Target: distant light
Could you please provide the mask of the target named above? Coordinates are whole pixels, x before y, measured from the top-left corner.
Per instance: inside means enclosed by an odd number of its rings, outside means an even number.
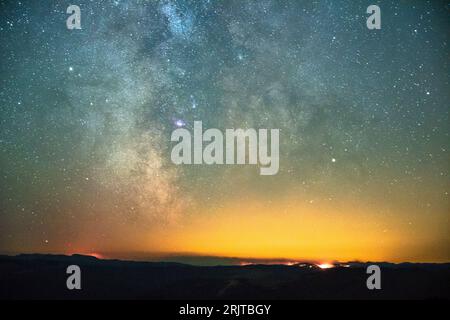
[[[73,67],[71,65],[69,68],[69,71],[73,71]]]
[[[330,160],[334,163],[337,161],[335,160],[337,159],[333,158]]]
[[[334,265],[333,264],[325,263],[321,263],[323,264],[318,264],[317,266],[322,269],[329,269],[334,267]]]

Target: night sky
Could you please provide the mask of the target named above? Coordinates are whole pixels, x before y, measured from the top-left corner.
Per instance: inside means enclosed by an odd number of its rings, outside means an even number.
[[[228,1],[131,1],[42,1],[1,1],[0,10],[0,253],[40,252],[97,254],[107,257],[133,257],[156,254],[190,254],[235,257],[331,260],[450,261],[449,185],[450,5],[443,1],[304,1],[294,0]],[[202,121],[205,128],[280,128],[280,169],[276,176],[260,176],[258,166],[174,165],[171,161],[171,132],[179,126],[192,130],[194,121]],[[71,3],[81,6],[81,30],[66,29],[67,8]],[[366,8],[373,3],[381,7],[381,30],[368,30]]]

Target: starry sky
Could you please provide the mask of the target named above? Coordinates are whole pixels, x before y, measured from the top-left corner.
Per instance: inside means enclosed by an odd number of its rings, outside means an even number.
[[[0,252],[80,253],[132,258],[160,254],[204,255],[249,258],[307,259],[320,261],[347,260],[425,261],[450,261],[449,184],[449,76],[450,5],[443,1],[338,1],[284,0],[236,1],[201,0],[29,1],[2,1],[0,5]],[[194,121],[203,121],[203,128],[280,128],[280,170],[276,176],[260,176],[258,166],[174,165],[170,159],[172,130],[180,126],[192,130]],[[67,8],[71,3],[81,6],[81,30],[66,29]],[[368,30],[366,8],[373,3],[381,6],[381,30]]]

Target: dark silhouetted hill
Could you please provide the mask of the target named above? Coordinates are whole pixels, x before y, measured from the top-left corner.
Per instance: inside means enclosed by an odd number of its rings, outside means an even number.
[[[194,266],[176,263],[123,261],[117,260],[101,260],[90,256],[76,255],[68,256],[31,254],[33,255],[0,256],[0,299],[7,299],[450,299],[450,264],[423,264],[405,263],[401,264],[352,262],[324,270],[313,264],[277,265],[217,266],[210,267]],[[366,269],[369,264],[378,264],[382,271],[381,279],[382,290],[367,290],[366,285]],[[80,266],[82,274],[82,290],[67,290],[66,285],[66,268],[73,264]]]

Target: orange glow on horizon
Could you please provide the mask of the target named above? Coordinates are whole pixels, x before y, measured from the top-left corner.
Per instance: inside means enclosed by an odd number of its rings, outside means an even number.
[[[93,252],[94,253],[86,253],[86,255],[94,257],[98,259],[105,259],[105,258],[102,254]]]
[[[426,261],[426,259],[414,259],[413,250],[417,250],[417,246],[407,241],[414,236],[417,240],[417,234],[404,227],[404,224],[397,215],[386,216],[378,213],[376,209],[361,205],[310,205],[291,200],[283,203],[263,204],[256,202],[209,210],[207,214],[203,212],[183,225],[153,233],[147,243],[155,243],[155,238],[164,239],[158,250],[165,252],[190,252],[196,255],[232,257],[246,259],[278,259],[288,261],[317,261],[321,265],[320,261],[390,261],[394,262],[419,260]],[[424,244],[431,232],[421,234]],[[388,232],[389,229],[395,229],[395,232]]]

